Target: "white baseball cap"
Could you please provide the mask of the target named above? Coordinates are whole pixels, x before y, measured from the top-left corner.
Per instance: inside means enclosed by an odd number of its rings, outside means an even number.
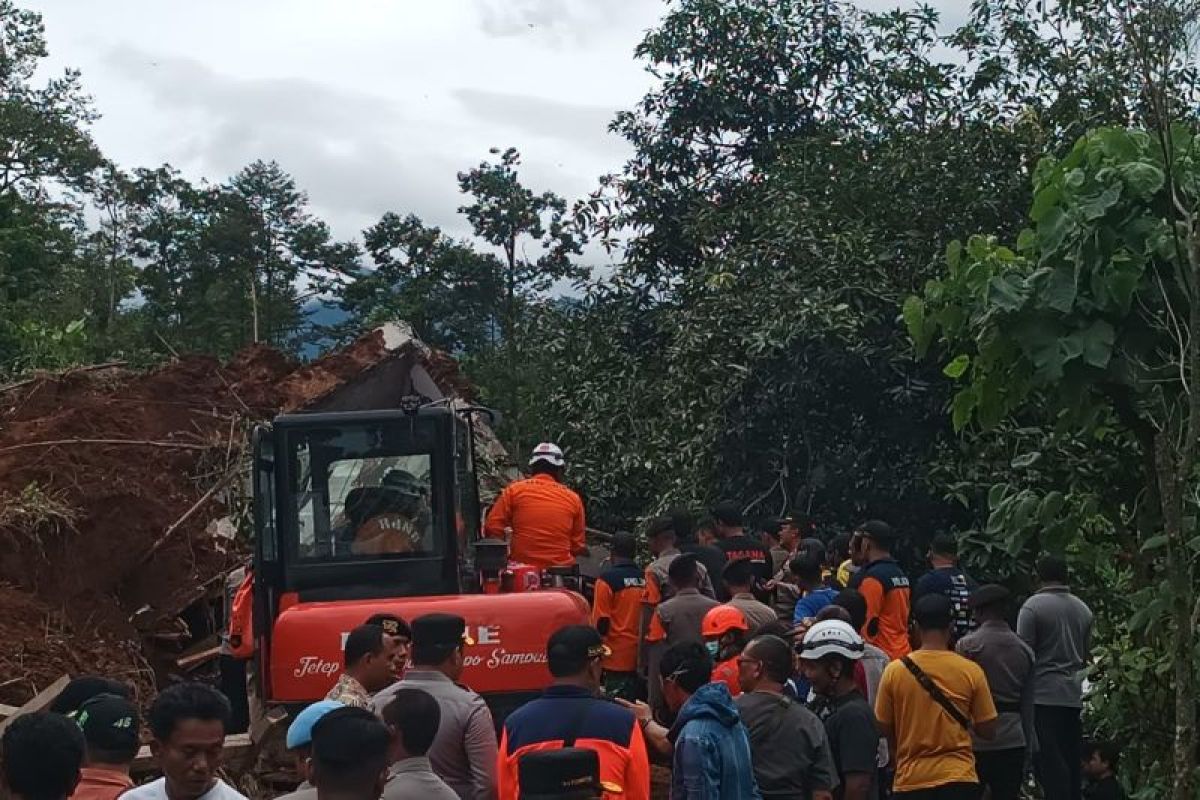
[[[546,462],[557,467],[561,467],[565,465],[565,460],[563,452],[556,444],[545,442],[537,445],[533,451],[529,463],[532,465],[540,461]]]

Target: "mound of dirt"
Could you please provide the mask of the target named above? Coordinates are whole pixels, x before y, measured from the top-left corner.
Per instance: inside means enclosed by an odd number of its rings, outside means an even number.
[[[251,346],[224,365],[210,357],[184,356],[146,373],[106,364],[38,376],[0,389],[0,641],[5,643],[0,663],[0,701],[18,705],[64,672],[102,671],[143,686],[168,679],[176,654],[216,630],[212,614],[196,613],[198,601],[220,597],[224,576],[247,557],[250,516],[246,490],[248,437],[253,426],[283,411],[338,408],[393,407],[401,395],[420,390],[412,375],[419,371],[443,393],[467,396],[467,386],[452,359],[429,351],[402,325],[388,325],[304,367],[267,346]]]

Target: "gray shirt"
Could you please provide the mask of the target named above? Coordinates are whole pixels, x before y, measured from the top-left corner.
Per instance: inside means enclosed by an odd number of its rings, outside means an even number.
[[[1017,624],[1017,633],[1030,647],[1034,654],[1034,702],[1038,705],[1081,708],[1083,672],[1090,658],[1090,642],[1093,620],[1091,609],[1064,586],[1051,586],[1043,589],[1030,597],[1020,609]]]
[[[378,715],[401,688],[413,688],[425,691],[438,701],[441,713],[441,722],[435,739],[427,755],[433,770],[462,800],[494,800],[497,791],[496,770],[498,743],[490,710],[478,694],[455,683],[437,670],[409,669],[402,680],[378,693],[372,701],[371,710]]]
[[[670,565],[681,553],[678,549],[672,548],[658,555],[646,568],[647,579],[655,582],[661,601],[665,601],[674,596],[675,590],[669,579],[668,573]],[[703,563],[697,562],[697,566],[700,577],[698,588],[701,593],[709,597],[715,597],[714,589],[708,571]]]
[[[728,604],[737,608],[744,616],[749,626],[749,633],[753,634],[757,629],[767,624],[776,622],[778,618],[776,612],[769,606],[757,600],[752,594],[744,592],[732,596]]]
[[[382,800],[458,800],[458,795],[441,779],[434,772],[428,757],[413,757],[396,762],[390,769],[388,779],[383,791]]]
[[[1033,744],[1033,675],[1034,655],[1030,647],[1001,620],[989,620],[958,641],[956,648],[959,653],[977,663],[983,670],[998,712],[997,733],[991,741],[974,738],[973,743],[974,749],[981,752],[1022,748]]]
[[[815,790],[832,790],[839,783],[825,727],[815,714],[793,699],[774,693],[756,691],[740,695],[734,702],[749,735],[755,778],[764,800],[805,800]]]

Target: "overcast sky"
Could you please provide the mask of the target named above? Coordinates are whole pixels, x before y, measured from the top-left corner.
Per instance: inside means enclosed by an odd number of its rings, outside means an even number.
[[[53,67],[77,66],[102,118],[93,131],[105,154],[125,168],[172,163],[191,178],[221,181],[255,158],[276,159],[310,195],[313,209],[343,238],[351,238],[386,211],[412,212],[455,233],[465,233],[455,175],[487,157],[489,146],[516,146],[524,156],[523,180],[534,190],[552,189],[572,200],[594,188],[597,176],[618,169],[629,149],[605,130],[615,111],[630,107],[650,87],[650,78],[631,52],[667,8],[661,0],[122,0],[17,0],[44,13]],[[958,10],[967,0],[941,0],[933,5]],[[871,7],[895,6],[895,0],[862,0]]]

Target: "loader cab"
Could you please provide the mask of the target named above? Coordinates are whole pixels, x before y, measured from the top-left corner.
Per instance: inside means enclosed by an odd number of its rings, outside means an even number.
[[[395,597],[452,595],[471,590],[472,544],[480,536],[479,503],[473,456],[473,415],[482,409],[454,409],[445,403],[417,409],[281,415],[272,425],[255,430],[256,631],[267,632],[282,604]]]

